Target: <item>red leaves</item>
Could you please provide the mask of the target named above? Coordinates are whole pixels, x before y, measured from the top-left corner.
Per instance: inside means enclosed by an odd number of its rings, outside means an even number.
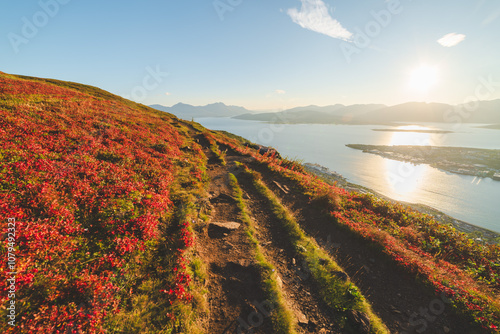
[[[187,261],[184,256],[187,249],[193,245],[195,240],[193,235],[189,228],[189,223],[183,223],[180,231],[179,248],[177,249],[178,255],[177,266],[174,266],[173,270],[175,273],[174,283],[174,287],[168,290],[168,295],[169,293],[171,304],[175,301],[179,301],[190,302],[192,299],[192,295],[188,292],[188,288],[191,281],[190,275],[186,273],[186,267]]]
[[[172,125],[155,114],[130,108],[117,102],[94,98],[87,94],[46,83],[17,79],[0,74],[0,92],[3,101],[0,107],[0,227],[6,232],[7,218],[17,219],[17,302],[31,304],[17,319],[29,332],[55,332],[56,328],[61,332],[81,331],[88,333],[100,332],[106,313],[117,312],[116,286],[111,280],[124,266],[133,253],[143,250],[146,242],[157,238],[160,217],[166,217],[172,207],[170,188],[174,178],[174,160],[180,158],[183,139]],[[184,273],[183,250],[194,242],[190,232],[182,230],[179,241],[178,268],[174,291],[177,299],[190,300],[186,289],[191,278]],[[5,304],[7,294],[1,294],[0,303]],[[5,274],[6,266],[0,266],[0,276]],[[5,289],[6,283],[3,279],[0,283],[0,289]],[[162,152],[150,148],[159,146]]]

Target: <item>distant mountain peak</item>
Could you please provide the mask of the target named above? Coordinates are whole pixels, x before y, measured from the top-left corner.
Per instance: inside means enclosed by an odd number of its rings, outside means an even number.
[[[206,106],[195,106],[180,102],[170,107],[159,105],[153,105],[149,106],[159,110],[171,113],[181,118],[189,120],[193,118],[206,117],[231,117],[243,114],[253,114],[254,112],[239,106],[229,106],[222,102],[217,102],[205,105]]]
[[[183,103],[181,102],[180,102],[176,104],[172,107],[181,106],[191,106],[193,105]]]

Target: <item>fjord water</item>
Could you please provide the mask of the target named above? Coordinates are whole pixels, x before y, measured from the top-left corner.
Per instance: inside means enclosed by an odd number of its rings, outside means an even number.
[[[450,124],[420,124],[427,128],[454,131],[453,133],[426,133],[373,131],[372,129],[391,128],[387,126],[364,125],[276,124],[239,120],[228,118],[200,118],[195,120],[210,129],[227,131],[239,135],[259,144],[275,147],[281,154],[290,158],[297,158],[306,162],[317,163],[341,174],[350,182],[364,186],[393,199],[413,203],[425,204],[458,219],[495,231],[500,233],[500,181],[495,181],[489,178],[482,178],[448,173],[423,164],[415,166],[411,164],[392,160],[346,147],[347,144],[390,145],[423,145],[469,147],[473,148],[500,149],[500,130],[477,128],[478,124],[463,124],[458,126]]]

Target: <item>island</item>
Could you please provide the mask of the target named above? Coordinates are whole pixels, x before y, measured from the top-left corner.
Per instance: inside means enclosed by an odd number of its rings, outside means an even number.
[[[492,125],[479,126],[479,128],[491,129],[495,129],[500,130],[500,124],[490,124]]]
[[[426,129],[392,129],[386,128],[384,129],[371,129],[374,131],[393,132],[403,132],[422,133],[429,133],[440,134],[453,133],[453,131],[442,130]]]
[[[373,145],[349,144],[345,146],[355,149],[361,150],[366,153],[376,154],[385,158],[417,164],[428,164],[436,168],[452,173],[482,177],[489,177],[500,182],[500,150],[457,147],[424,146],[406,145],[393,146]]]

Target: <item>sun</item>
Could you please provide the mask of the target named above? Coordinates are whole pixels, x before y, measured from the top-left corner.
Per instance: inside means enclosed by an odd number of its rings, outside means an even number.
[[[410,76],[409,84],[412,89],[422,92],[428,92],[431,88],[437,84],[439,77],[439,71],[437,66],[432,66],[425,64],[423,64],[416,68],[411,71]]]

